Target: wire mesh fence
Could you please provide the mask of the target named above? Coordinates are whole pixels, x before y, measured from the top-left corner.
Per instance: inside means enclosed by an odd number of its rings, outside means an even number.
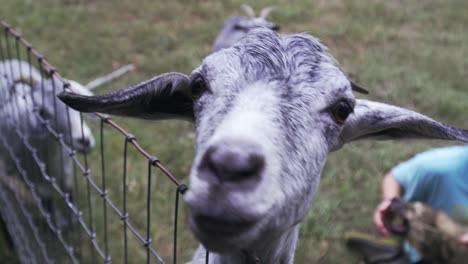
[[[154,203],[156,173],[164,175],[164,179],[173,183],[175,204],[171,218],[172,224],[172,263],[177,263],[177,244],[180,195],[187,190],[186,186],[178,181],[162,164],[158,158],[146,152],[139,144],[136,138],[106,115],[98,114],[100,124],[97,139],[100,160],[91,162],[88,154],[94,144],[94,139],[82,114],[72,110],[59,101],[55,95],[64,90],[83,93],[77,85],[61,76],[57,70],[15,30],[4,21],[0,20],[2,32],[0,36],[0,213],[20,263],[74,263],[115,262],[134,263],[128,244],[137,242],[147,263],[166,263],[153,245],[152,228]],[[134,221],[128,204],[129,182],[129,153],[132,149],[147,161],[146,193],[141,195],[141,203],[145,204],[143,213],[146,217],[145,221]],[[108,192],[109,176],[106,170],[108,162],[105,154],[106,144],[113,143],[106,139],[107,133],[119,133],[123,142],[123,168],[118,180],[121,185],[121,196],[117,199],[112,199]],[[110,221],[121,221],[120,240],[109,237]],[[110,243],[119,243],[122,252],[110,252]],[[118,181],[113,174],[112,181]]]

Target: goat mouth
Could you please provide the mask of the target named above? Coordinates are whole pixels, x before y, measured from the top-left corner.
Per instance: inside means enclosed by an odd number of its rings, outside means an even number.
[[[409,222],[406,218],[402,217],[395,217],[395,219],[393,219],[392,223],[389,224],[388,228],[390,232],[398,236],[406,236],[409,231]]]
[[[88,147],[80,146],[74,146],[74,149],[79,153],[85,154],[89,154],[91,152],[92,148]]]
[[[255,225],[256,221],[244,220],[237,220],[222,218],[201,215],[197,215],[193,217],[193,221],[197,228],[204,233],[209,234],[214,234],[222,236],[230,236],[245,232]]]
[[[77,151],[79,153],[85,154],[89,154],[92,150],[94,147],[94,145],[85,145],[77,143],[74,143],[73,145],[73,149]]]
[[[241,244],[234,241],[236,241],[244,237],[248,237],[252,230],[256,227],[257,221],[251,220],[235,219],[231,219],[220,217],[215,217],[203,215],[196,215],[189,218],[190,227],[195,235],[208,250],[216,252],[222,252],[227,249],[233,250],[231,249]]]

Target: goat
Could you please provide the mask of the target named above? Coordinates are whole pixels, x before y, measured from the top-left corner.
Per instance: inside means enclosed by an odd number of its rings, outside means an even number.
[[[232,47],[212,53],[189,76],[177,72],[163,74],[131,87],[107,94],[88,97],[65,92],[59,95],[60,99],[75,110],[86,112],[97,112],[152,120],[171,119],[189,120],[195,123],[195,155],[190,174],[190,187],[185,195],[190,229],[202,244],[191,263],[204,263],[204,247],[212,252],[208,263],[293,263],[300,222],[306,216],[318,187],[321,173],[329,152],[335,151],[351,141],[365,139],[388,139],[421,138],[468,141],[468,130],[452,127],[410,110],[386,104],[354,98],[352,91],[364,91],[350,80],[319,40],[307,34],[280,35],[268,28],[256,28]]]
[[[62,134],[65,144],[82,153],[87,153],[95,146],[95,139],[86,123],[81,124],[80,112],[70,109],[60,101],[55,99],[56,94],[62,90],[64,83],[56,78],[43,79],[40,72],[27,62],[14,60],[0,62],[0,84],[3,102],[0,115],[3,122],[0,126],[1,136],[7,139],[4,143],[9,145],[9,149],[13,153],[8,153],[4,145],[1,150],[3,158],[8,160],[10,154],[17,155],[22,163],[28,177],[37,184],[36,188],[46,204],[51,201],[52,193],[49,184],[43,184],[42,171],[39,165],[26,164],[27,160],[32,160],[31,152],[23,141],[25,140],[37,151],[37,155],[42,159],[48,178],[60,180],[64,191],[71,194],[73,181],[72,177],[73,161],[68,151],[54,139],[48,140],[51,136],[46,126],[42,123],[41,119],[48,120],[50,126],[57,134]],[[90,91],[80,84],[74,81],[69,81],[72,90],[84,95],[93,95]],[[14,162],[8,162],[10,166],[14,167]],[[10,171],[15,168],[9,167]]]
[[[267,7],[262,9],[258,17],[255,14],[254,10],[249,6],[243,3],[242,7],[246,13],[247,13],[248,17],[235,16],[228,17],[225,21],[222,29],[216,38],[212,48],[212,53],[222,49],[230,47],[245,36],[246,36],[251,29],[258,27],[266,27],[271,29],[277,31],[279,30],[279,26],[272,22],[266,20],[267,17],[273,9],[273,7]]]
[[[468,227],[454,221],[447,215],[443,212],[432,208],[420,202],[409,203],[398,199],[393,199],[390,208],[395,219],[385,224],[393,234],[404,237],[428,260],[432,263],[443,264],[459,264],[466,263],[468,256],[468,246],[459,241],[460,237],[468,232]]]
[[[81,153],[87,153],[93,149],[95,141],[91,131],[85,122],[81,127],[81,118],[78,112],[68,108],[61,101],[55,100],[55,95],[63,89],[64,83],[56,78],[44,79],[38,70],[27,62],[12,59],[5,61],[0,61],[0,85],[4,89],[0,89],[4,98],[3,107],[4,112],[0,114],[6,122],[2,127],[4,135],[8,135],[8,139],[17,138],[8,142],[12,150],[24,160],[26,159],[25,155],[29,155],[23,142],[15,133],[15,125],[32,142],[31,146],[37,150],[39,156],[43,159],[48,175],[53,178],[62,180],[66,192],[70,193],[72,186],[72,166],[73,162],[67,150],[63,149],[61,145],[54,140],[51,144],[44,144],[45,140],[51,136],[40,120],[35,115],[33,111],[37,111],[42,119],[49,120],[52,129],[63,136],[65,142],[68,146]],[[134,64],[128,64],[108,74],[100,77],[90,82],[85,86],[73,80],[68,80],[71,90],[83,95],[93,95],[92,90],[121,76],[126,73],[135,69]],[[33,170],[29,168],[28,175],[40,175],[40,169]],[[48,190],[40,193],[47,199],[51,194]]]

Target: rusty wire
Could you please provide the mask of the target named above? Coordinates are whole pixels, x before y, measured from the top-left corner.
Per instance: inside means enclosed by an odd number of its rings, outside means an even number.
[[[151,186],[151,179],[152,167],[156,167],[176,185],[176,196],[173,249],[173,263],[176,263],[177,255],[177,229],[179,194],[185,193],[187,186],[179,182],[161,163],[159,159],[151,155],[138,144],[136,137],[132,135],[106,115],[95,113],[101,120],[100,134],[101,140],[101,157],[102,175],[101,188],[91,176],[91,172],[88,166],[88,159],[84,153],[84,164],[77,157],[73,145],[69,146],[64,142],[63,135],[52,127],[49,120],[44,119],[36,110],[34,115],[61,147],[59,151],[68,153],[73,161],[73,170],[75,185],[74,193],[78,196],[76,168],[81,171],[86,180],[87,208],[89,217],[88,224],[84,218],[78,202],[70,199],[70,193],[63,189],[63,184],[56,183],[55,178],[50,176],[44,167],[44,163],[34,147],[29,144],[28,139],[18,127],[15,135],[22,139],[26,148],[30,153],[32,166],[38,166],[41,175],[64,201],[79,224],[79,241],[81,241],[81,232],[84,231],[85,235],[89,238],[91,254],[96,254],[106,263],[112,262],[108,247],[107,206],[120,218],[124,225],[124,261],[128,263],[127,242],[127,229],[140,241],[147,252],[147,263],[150,263],[150,255],[160,263],[165,263],[152,246],[150,234]],[[147,218],[145,236],[139,233],[129,219],[126,206],[126,177],[127,147],[128,143],[132,145],[138,152],[148,160]],[[105,123],[124,136],[125,140],[123,183],[123,210],[119,209],[116,204],[107,196],[105,166],[104,143],[103,130]],[[8,151],[21,177],[29,189],[41,214],[45,218],[50,229],[56,236],[64,248],[72,263],[78,263],[80,259],[79,248],[75,248],[68,242],[57,225],[52,219],[49,212],[43,207],[40,195],[36,190],[34,183],[30,182],[20,161],[3,137],[0,142]],[[7,54],[1,54],[0,59],[12,58],[8,39],[8,35],[15,39],[16,57],[20,60],[19,45],[23,45],[27,51],[27,61],[31,64],[31,55],[37,59],[42,72],[46,71],[49,78],[56,78],[64,84],[62,89],[69,89],[73,92],[73,87],[38,51],[4,20],[0,19],[0,23],[3,28],[6,40]],[[91,190],[97,192],[103,200],[104,220],[104,249],[98,244],[92,219],[93,209],[91,201]],[[40,250],[46,263],[52,262],[43,245]],[[83,137],[83,118],[81,114],[81,132]],[[44,77],[42,74],[41,89],[44,90]],[[37,229],[33,232],[37,241],[38,239]],[[67,108],[67,117],[70,128],[69,112]],[[13,113],[15,109],[2,109]],[[21,120],[10,120],[13,125],[17,122]],[[42,90],[42,104],[44,104],[44,94]],[[57,107],[54,99],[54,107],[57,112]],[[50,121],[57,123],[57,115],[54,120]],[[53,83],[53,89],[59,88]],[[19,197],[14,197],[19,201]]]

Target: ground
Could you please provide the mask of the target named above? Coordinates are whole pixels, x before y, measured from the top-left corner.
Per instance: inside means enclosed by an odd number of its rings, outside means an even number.
[[[355,81],[370,90],[370,95],[364,97],[411,108],[450,124],[467,128],[468,92],[468,35],[466,31],[468,2],[463,0],[437,1],[334,0],[266,1],[250,1],[255,10],[271,4],[277,7],[270,19],[281,25],[282,32],[308,32],[321,39]],[[0,16],[17,29],[65,76],[84,83],[117,67],[131,62],[136,64],[137,71],[97,91],[99,93],[128,86],[167,71],[191,72],[210,51],[211,45],[226,16],[240,13],[239,6],[244,1],[176,1],[132,0],[119,1],[103,0],[44,0],[40,1],[1,0]],[[450,143],[435,141],[406,141],[401,143],[387,142],[356,142],[331,155],[323,172],[320,189],[307,216],[302,223],[299,243],[296,255],[296,263],[356,263],[358,258],[345,248],[342,234],[347,230],[373,231],[371,216],[379,200],[380,181],[384,173],[396,164],[421,151]],[[193,125],[182,121],[148,122],[115,118],[120,123],[135,135],[143,147],[158,157],[179,180],[186,183],[193,153]],[[153,189],[152,221],[151,230],[154,246],[168,263],[172,260],[172,220],[175,193],[173,185],[162,174],[158,174]],[[128,163],[129,179],[128,205],[130,217],[140,231],[144,232],[146,217],[146,161],[132,149]],[[124,138],[107,128],[105,139],[109,195],[120,207],[122,202],[121,187]],[[109,251],[115,261],[122,258],[122,225],[113,213],[109,211]],[[186,220],[183,215],[179,225],[179,262],[187,261],[197,246],[187,227]],[[93,195],[94,221],[99,243],[103,241],[102,203],[98,195]],[[140,263],[146,255],[140,244],[131,239],[129,247],[133,262]],[[100,184],[99,151],[94,151],[90,158],[93,175]],[[88,120],[97,136],[99,132],[99,122]]]

